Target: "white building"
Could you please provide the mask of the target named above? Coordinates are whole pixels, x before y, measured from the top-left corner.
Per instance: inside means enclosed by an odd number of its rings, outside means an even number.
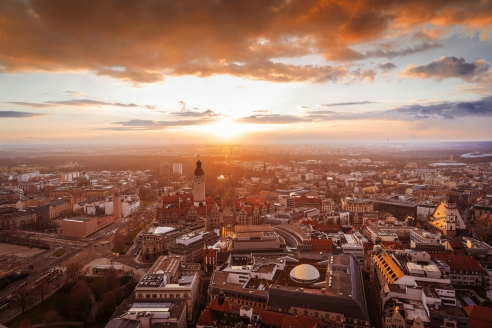
[[[283,207],[290,208],[294,208],[295,204],[294,197],[289,196],[285,195],[281,195],[280,197],[279,195],[279,202]]]
[[[121,204],[122,217],[127,217],[135,213],[139,210],[140,206],[140,200],[138,196],[134,195],[128,195],[123,197],[123,201]]]
[[[63,182],[68,182],[73,181],[74,178],[78,178],[80,175],[80,173],[78,172],[71,172],[69,173],[61,173],[60,180]]]
[[[126,195],[121,197],[121,213],[122,217],[126,217],[130,216],[135,213],[140,209],[140,200],[138,196],[134,195]],[[109,196],[104,204],[105,214],[108,215],[114,215],[114,202],[113,204],[114,198]]]
[[[333,199],[325,199],[322,201],[322,205],[321,212],[324,213],[329,213],[333,212],[333,211],[335,207],[335,201],[334,203]]]
[[[141,298],[154,299],[160,298],[164,299],[171,298],[187,300],[187,319],[190,324],[198,313],[199,307],[199,284],[200,264],[194,263],[183,263],[183,256],[160,256],[138,284],[135,289],[136,298],[141,299]]]
[[[182,164],[180,163],[173,163],[173,168],[172,166],[173,172],[174,173],[180,173],[178,174],[182,175]]]
[[[436,234],[422,230],[411,230],[410,232],[411,248],[415,248],[417,244],[431,244],[436,245],[440,244],[441,234],[442,236],[441,232]]]

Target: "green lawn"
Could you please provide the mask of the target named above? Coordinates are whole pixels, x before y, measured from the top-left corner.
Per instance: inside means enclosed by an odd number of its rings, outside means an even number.
[[[59,249],[53,253],[52,256],[59,257],[65,254],[66,250],[65,252],[65,249]]]
[[[30,319],[31,324],[40,324],[44,322],[45,313],[51,310],[58,310],[60,301],[64,298],[64,296],[69,294],[69,292],[64,292],[58,291],[43,302],[30,309],[15,319],[14,320],[11,325],[6,325],[12,328],[18,328],[20,323],[24,319]],[[62,321],[72,321],[68,318],[64,318],[60,312],[61,311],[57,311],[62,319]]]

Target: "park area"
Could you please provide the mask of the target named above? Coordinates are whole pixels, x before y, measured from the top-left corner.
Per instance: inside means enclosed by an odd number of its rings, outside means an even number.
[[[132,293],[136,284],[131,276],[118,277],[116,272],[111,270],[102,276],[94,277],[89,277],[81,276],[81,268],[73,267],[67,269],[67,283],[59,290],[39,304],[30,309],[7,324],[8,327],[15,328],[29,327],[35,324],[41,324],[52,325],[57,322],[105,323],[107,322],[118,304],[119,304]]]

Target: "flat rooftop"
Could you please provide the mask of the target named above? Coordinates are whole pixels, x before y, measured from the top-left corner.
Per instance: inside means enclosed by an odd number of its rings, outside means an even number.
[[[118,308],[113,314],[112,318],[117,318],[123,316],[132,312],[147,312],[160,313],[167,312],[170,314],[170,318],[179,318],[183,311],[186,306],[186,300],[177,299],[155,299],[155,301],[151,299],[139,299],[129,298],[124,300]]]
[[[171,227],[151,227],[147,232],[147,233],[156,234],[166,234],[174,231],[178,229]]]
[[[62,220],[62,221],[79,222],[87,222],[98,218],[98,216],[85,217],[83,216],[78,216],[74,217],[68,218]]]
[[[170,274],[172,274],[177,271],[181,262],[183,258],[182,256],[178,255],[174,255],[170,256],[160,256],[155,262],[153,266],[149,269],[148,274],[151,275],[160,275],[165,273]]]
[[[251,233],[266,232],[273,233],[273,228],[269,225],[236,225],[235,228],[235,232],[238,233]]]
[[[432,312],[436,312],[445,315],[450,315],[458,317],[468,318],[467,314],[466,313],[462,308],[458,306],[454,306],[442,305],[437,308],[433,305],[429,305],[429,311]]]
[[[210,283],[210,288],[224,289],[225,292],[230,291],[245,293],[258,296],[267,297],[268,293],[267,289],[260,289],[261,287],[257,285],[256,289],[249,289],[243,288],[243,284],[239,284],[229,283],[228,280],[229,272],[224,272],[216,271],[213,276],[213,278]]]

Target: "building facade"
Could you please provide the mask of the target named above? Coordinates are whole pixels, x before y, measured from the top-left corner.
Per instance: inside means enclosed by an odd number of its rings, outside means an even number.
[[[194,202],[196,203],[205,202],[205,173],[201,166],[202,164],[200,160],[199,159],[196,163],[196,168],[194,172],[193,178]]]

